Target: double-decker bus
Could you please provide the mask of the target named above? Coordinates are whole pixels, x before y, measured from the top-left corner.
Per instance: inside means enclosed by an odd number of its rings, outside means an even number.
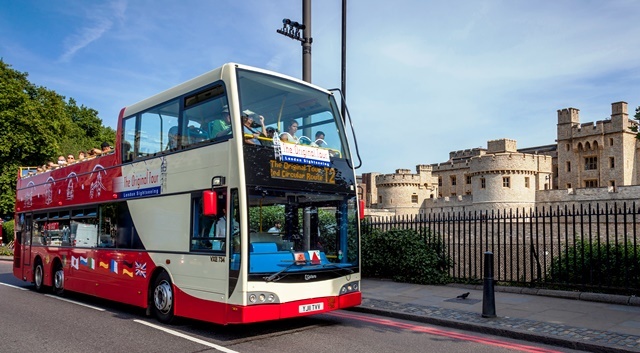
[[[18,176],[15,224],[14,276],[32,283],[37,291],[48,289],[61,296],[68,290],[144,308],[165,324],[177,316],[223,324],[246,323],[310,315],[349,307],[361,304],[359,219],[362,211],[358,201],[355,170],[359,165],[357,154],[352,154],[349,143],[356,140],[350,123],[345,123],[333,93],[299,80],[256,68],[230,63],[121,110],[118,121],[116,141],[112,153],[38,174],[25,168]],[[251,120],[265,123],[259,127],[251,124]],[[292,124],[299,129],[286,131]]]

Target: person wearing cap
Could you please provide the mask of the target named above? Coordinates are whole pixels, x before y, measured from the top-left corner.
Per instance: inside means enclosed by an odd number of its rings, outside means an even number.
[[[223,119],[217,119],[209,123],[209,134],[211,138],[219,137],[227,135],[231,132],[231,125],[230,116],[229,112],[228,107],[224,107],[222,111]]]
[[[241,118],[243,126],[244,142],[245,144],[262,145],[259,139],[257,138],[264,134],[260,133],[262,132],[257,131],[252,128],[253,122],[253,118],[251,115],[244,113]],[[260,121],[260,125],[262,126],[262,131],[266,131],[264,123],[264,117],[260,115],[259,117]]]
[[[107,142],[103,142],[101,145],[101,150],[102,154],[106,154],[111,153],[112,149],[111,145]]]

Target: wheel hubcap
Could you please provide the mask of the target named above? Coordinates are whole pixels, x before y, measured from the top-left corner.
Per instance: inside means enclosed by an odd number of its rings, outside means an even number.
[[[38,287],[42,285],[43,277],[42,270],[41,266],[36,266],[34,277],[36,285]]]
[[[62,269],[60,269],[55,273],[54,278],[54,284],[56,288],[60,290],[61,289],[64,287],[64,273]]]
[[[155,306],[158,310],[164,314],[168,313],[171,309],[172,305],[172,290],[170,285],[167,281],[163,281],[154,289],[154,302]]]

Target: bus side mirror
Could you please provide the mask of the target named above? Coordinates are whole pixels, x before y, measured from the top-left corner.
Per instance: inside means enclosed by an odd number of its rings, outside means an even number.
[[[204,190],[203,193],[203,214],[206,216],[217,216],[217,192],[210,190]]]
[[[365,205],[364,200],[359,200],[359,219],[362,220],[365,218],[364,212],[365,208]]]

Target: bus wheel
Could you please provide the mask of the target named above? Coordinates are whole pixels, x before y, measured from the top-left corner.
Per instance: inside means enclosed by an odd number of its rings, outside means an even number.
[[[54,294],[58,295],[59,296],[63,296],[64,294],[64,274],[62,265],[60,263],[56,263],[54,271],[53,285],[54,283],[53,290]]]
[[[38,292],[42,292],[44,288],[43,282],[44,280],[44,273],[43,266],[40,260],[37,260],[36,263],[34,271],[34,280],[35,290]]]
[[[172,285],[169,275],[165,272],[161,272],[158,276],[155,281],[153,293],[153,311],[154,315],[160,322],[169,324],[173,320],[174,314],[173,305],[174,303]]]

